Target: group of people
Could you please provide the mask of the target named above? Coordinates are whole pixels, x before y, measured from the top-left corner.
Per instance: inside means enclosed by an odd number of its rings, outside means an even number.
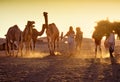
[[[69,30],[64,36],[65,38],[67,35],[68,39],[68,44],[69,54],[71,55],[75,53],[75,50],[77,50],[77,52],[80,51],[82,41],[83,37],[83,33],[80,28],[81,27],[76,27],[76,34],[75,31],[74,32],[72,25],[71,27],[70,25]]]
[[[68,51],[70,55],[74,54],[76,52],[80,53],[81,46],[83,37],[83,32],[82,32],[80,27],[76,27],[76,32],[74,31],[72,25],[71,27],[70,25],[69,30],[63,37],[64,37],[68,36],[67,37],[68,42],[67,40],[68,44],[68,47],[69,51]],[[109,52],[112,53],[114,52],[115,40],[114,32],[111,32],[109,36],[108,34],[108,37],[106,39],[104,44],[106,48],[109,48]]]

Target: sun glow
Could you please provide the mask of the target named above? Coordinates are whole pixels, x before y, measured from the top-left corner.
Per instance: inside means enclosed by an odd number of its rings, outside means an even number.
[[[12,25],[17,24],[20,28],[22,30],[24,29],[26,24],[28,20],[32,20],[35,21],[35,28],[39,31],[40,31],[44,22],[43,12],[45,11],[48,12],[48,22],[50,23],[54,22],[57,26],[59,28],[60,32],[64,32],[64,34],[68,31],[69,27],[69,26],[73,26],[74,30],[75,30],[76,27],[81,27],[81,29],[83,32],[83,36],[89,38],[91,38],[92,32],[93,32],[96,21],[102,20],[106,18],[107,16],[112,21],[116,20],[119,21],[120,15],[120,11],[118,11],[120,7],[119,2],[120,4],[120,1],[118,0],[79,0],[1,0],[0,3],[0,8],[1,12],[0,19],[0,37],[4,37],[9,27],[14,26]],[[43,36],[46,36],[44,33]]]

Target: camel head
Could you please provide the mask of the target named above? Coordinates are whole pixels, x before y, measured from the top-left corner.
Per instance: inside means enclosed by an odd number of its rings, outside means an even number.
[[[35,24],[35,21],[28,21],[27,23],[27,27],[28,26],[34,27],[36,25],[32,25]]]
[[[30,29],[34,29],[32,28],[36,25],[33,25],[36,23],[33,21],[28,21],[26,27],[29,27]]]
[[[33,21],[27,21],[27,25],[25,26],[26,28],[24,29],[28,30],[29,33],[32,34],[32,30],[34,26],[35,22]]]
[[[48,13],[47,12],[43,12],[44,17],[45,21],[45,23],[47,26],[48,28],[48,14],[47,16]]]
[[[43,15],[46,17],[48,13],[47,12],[43,12]]]

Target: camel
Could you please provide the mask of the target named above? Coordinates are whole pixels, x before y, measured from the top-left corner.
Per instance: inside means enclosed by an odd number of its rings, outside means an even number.
[[[31,44],[32,38],[32,32],[33,34],[32,30],[34,26],[33,24],[36,22],[33,21],[28,21],[26,26],[23,32],[23,40],[25,44],[26,52],[27,55],[30,51]]]
[[[102,54],[101,43],[102,37],[100,35],[96,34],[96,32],[95,30],[92,36],[93,40],[94,38],[95,46],[95,60],[96,58],[98,49],[97,51],[97,49],[98,47],[101,55],[101,59],[102,58]]]
[[[44,25],[46,29],[46,33],[48,42],[48,46],[50,53],[50,55],[55,55],[55,54],[54,51],[55,53],[56,41],[57,43],[57,49],[59,46],[59,31],[55,24],[53,23],[52,23],[48,25],[48,18],[47,14],[49,13],[45,12],[43,13],[45,20],[45,25]]]
[[[35,50],[35,46],[37,39],[37,37],[42,35],[44,32],[45,28],[46,27],[42,26],[42,29],[39,33],[34,27],[32,31],[33,31],[32,35],[33,45],[33,50]]]
[[[17,25],[15,25],[11,27],[8,29],[6,36],[5,34],[6,38],[6,45],[7,43],[6,48],[7,55],[10,55],[10,57],[12,53],[11,52],[12,48],[13,48],[13,54],[14,56],[14,51],[15,47],[14,49],[15,40],[18,46],[18,49],[16,57],[17,57],[19,50],[22,57],[22,32]],[[12,47],[11,47],[11,46],[12,46]]]

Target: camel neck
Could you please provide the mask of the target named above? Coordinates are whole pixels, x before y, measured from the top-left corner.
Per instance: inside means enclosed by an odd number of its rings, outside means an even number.
[[[43,29],[39,32],[38,31],[38,36],[39,36],[43,35],[45,28],[41,28]]]

